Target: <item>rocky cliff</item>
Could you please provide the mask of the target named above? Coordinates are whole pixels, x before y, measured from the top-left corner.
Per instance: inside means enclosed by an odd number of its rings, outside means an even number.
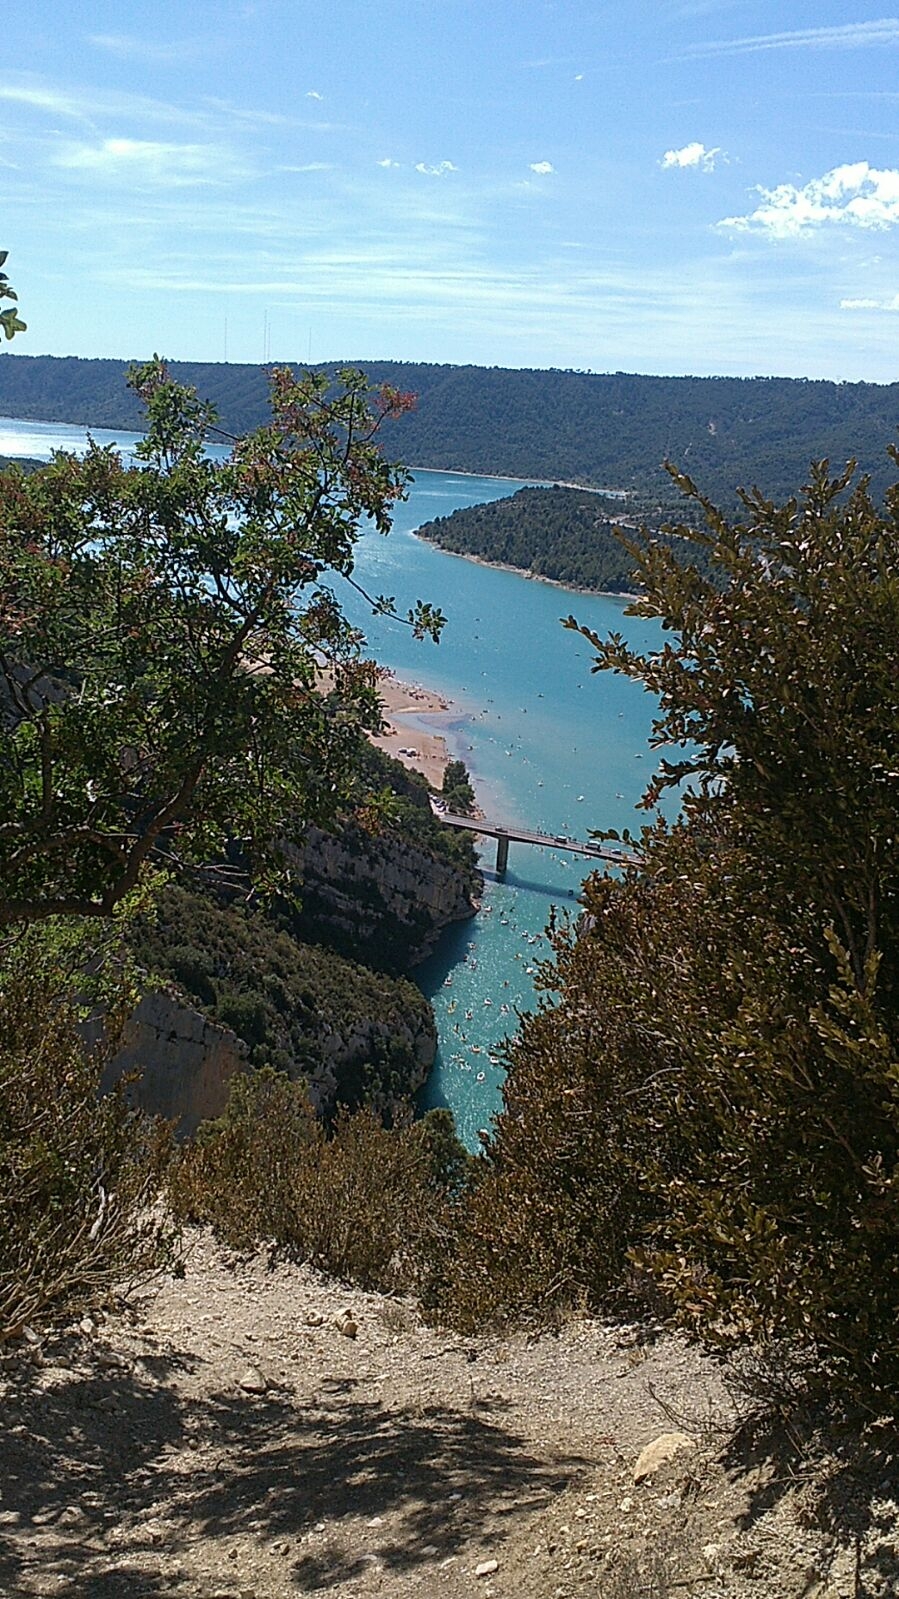
[[[140,1108],[174,1122],[176,1137],[190,1137],[202,1121],[223,1115],[232,1078],[247,1068],[247,1046],[232,1030],[215,1022],[171,991],[157,990],[146,993],[125,1026],[123,1045],[106,1068],[100,1089],[105,1093],[126,1074],[135,1074],[128,1090],[130,1100]]]
[[[216,1021],[171,989],[147,991],[126,1025],[123,1044],[104,1073],[102,1088],[106,1092],[126,1074],[135,1076],[127,1091],[133,1104],[173,1122],[177,1138],[192,1137],[201,1122],[224,1114],[232,1077],[251,1068],[251,1047],[232,1029]],[[313,1105],[323,1116],[330,1116],[339,1104],[364,1100],[389,1117],[400,1102],[416,1092],[428,1075],[436,1050],[436,1033],[428,1011],[339,1018],[322,1014],[310,1032],[303,1073]]]
[[[474,914],[482,882],[478,874],[404,838],[388,833],[374,836],[350,826],[332,834],[311,827],[303,850],[295,854],[295,870],[303,905],[297,925],[305,935],[322,939],[356,959],[392,970],[404,970],[419,963],[433,950],[443,929]]]

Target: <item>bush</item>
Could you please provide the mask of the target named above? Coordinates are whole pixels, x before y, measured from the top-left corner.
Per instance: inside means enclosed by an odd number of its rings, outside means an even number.
[[[302,1086],[268,1069],[234,1078],[225,1117],[202,1126],[193,1144],[183,1150],[171,1176],[169,1191],[173,1212],[182,1220],[209,1224],[231,1246],[249,1250],[261,1244],[367,1288],[387,1291],[425,1287],[448,1222],[447,1175],[458,1176],[443,1128],[426,1133],[427,1122],[385,1129],[370,1109],[340,1113],[330,1133],[316,1118]]]
[[[473,815],[476,807],[476,798],[466,766],[461,760],[453,760],[448,763],[444,773],[442,788],[442,795],[450,811],[462,815]]]
[[[106,986],[107,1024],[103,1043],[91,1044],[85,1036],[85,1007],[77,1002],[75,987],[85,941],[79,929],[56,923],[6,942],[0,963],[0,1342],[16,1337],[24,1327],[51,1323],[98,1304],[112,1293],[123,1294],[173,1258],[174,1234],[154,1218],[150,1208],[158,1193],[169,1153],[168,1130],[127,1108],[121,1092],[97,1099],[104,1064],[114,1049],[121,1012],[132,997],[119,981]]]
[[[642,655],[617,634],[603,640],[585,628],[598,662],[646,685],[660,700],[654,743],[680,746],[682,759],[661,764],[643,802],[650,809],[667,786],[681,783],[682,820],[646,827],[637,843],[643,861],[623,880],[589,879],[580,928],[556,938],[556,962],[543,973],[547,997],[511,1046],[505,1113],[486,1154],[484,1175],[462,1219],[458,1253],[446,1282],[445,1314],[468,1323],[486,1315],[556,1314],[577,1303],[614,1309],[631,1286],[654,1294],[690,1332],[717,1351],[753,1344],[798,1373],[808,1397],[878,1415],[895,1412],[899,1375],[899,801],[895,753],[899,734],[899,485],[880,513],[863,483],[850,492],[848,472],[834,481],[818,466],[801,498],[779,508],[747,495],[747,523],[731,527],[707,504],[708,533],[679,533],[707,550],[714,572],[707,579],[660,543],[634,547],[645,593],[631,612],[661,621],[670,636]]]

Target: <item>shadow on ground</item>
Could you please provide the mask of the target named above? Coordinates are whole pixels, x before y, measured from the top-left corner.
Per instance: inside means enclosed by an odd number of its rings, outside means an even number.
[[[39,1389],[34,1369],[21,1365],[6,1394],[0,1525],[0,1590],[5,1595],[82,1591],[97,1599],[155,1599],[156,1594],[193,1592],[197,1573],[178,1568],[196,1542],[236,1539],[268,1552],[281,1540],[281,1572],[300,1593],[328,1589],[373,1564],[397,1572],[458,1553],[473,1535],[501,1542],[509,1517],[543,1506],[590,1463],[582,1458],[541,1459],[492,1412],[433,1404],[393,1411],[350,1381],[321,1386],[313,1402],[284,1389],[257,1396],[223,1389],[194,1402],[176,1393],[177,1368],[163,1357],[99,1369],[80,1368],[58,1350],[42,1369]]]
[[[892,1541],[896,1513],[887,1502],[899,1498],[899,1436],[894,1428],[829,1424],[821,1415],[798,1407],[789,1415],[773,1410],[755,1412],[735,1431],[722,1460],[730,1472],[752,1484],[742,1525],[747,1532],[788,1493],[800,1497],[804,1521],[824,1533],[833,1549],[847,1547],[855,1549],[854,1597],[862,1599],[899,1591],[899,1552]]]

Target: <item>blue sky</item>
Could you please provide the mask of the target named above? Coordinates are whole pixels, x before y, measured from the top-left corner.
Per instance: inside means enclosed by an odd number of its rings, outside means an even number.
[[[232,361],[383,358],[668,373],[768,374],[891,381],[899,377],[899,19],[853,3],[744,3],[734,0],[329,0],[202,0],[76,5],[37,0],[23,13],[0,75],[0,170],[5,198],[0,235],[29,327],[16,352],[138,357],[158,349],[172,357]]]

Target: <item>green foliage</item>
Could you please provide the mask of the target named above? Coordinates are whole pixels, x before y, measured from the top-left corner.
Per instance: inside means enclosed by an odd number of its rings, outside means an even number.
[[[583,588],[624,594],[634,589],[633,564],[615,533],[609,502],[594,494],[565,487],[522,489],[512,496],[480,505],[465,507],[422,525],[419,535],[454,553],[475,556],[538,576]]]
[[[4,309],[0,314],[0,325],[7,341],[11,340],[16,334],[27,330],[27,325],[20,319],[15,305]],[[0,271],[0,300],[9,300],[17,303],[18,295],[12,287],[5,272]],[[0,269],[4,266],[8,257],[8,251],[0,251]]]
[[[813,454],[841,462],[855,456],[872,474],[877,495],[889,484],[877,442],[892,435],[897,412],[897,386],[769,378],[647,377],[624,373],[492,369],[378,361],[366,364],[371,381],[416,392],[418,404],[387,424],[385,435],[391,452],[424,466],[574,483],[628,492],[627,515],[653,522],[677,502],[660,464],[667,458],[692,472],[727,509],[736,508],[735,484],[758,485],[770,496],[785,497],[802,478]],[[122,390],[123,362],[18,355],[0,366],[0,414],[140,429],[139,404]],[[261,425],[266,416],[266,373],[259,365],[179,363],[172,367],[178,382],[193,386],[213,401],[227,430],[238,434]]]
[[[460,509],[419,527],[418,534],[455,553],[476,556],[567,585],[617,594],[629,594],[640,586],[634,559],[621,533],[636,531],[635,510],[629,506],[627,511],[601,495],[557,486],[553,488],[525,488],[510,497]],[[678,559],[688,559],[706,573],[709,565],[704,550],[675,541]],[[661,513],[658,506],[646,508],[645,520],[657,525]],[[671,536],[665,530],[654,534],[663,544],[671,545]]]
[[[476,798],[465,763],[460,760],[453,760],[448,763],[444,774],[441,793],[449,811],[464,816],[473,815],[476,809]]]
[[[691,1331],[717,1349],[756,1340],[779,1360],[798,1352],[809,1388],[833,1402],[890,1410],[899,1380],[899,868],[899,775],[894,764],[899,720],[899,487],[878,512],[863,482],[853,489],[820,466],[800,498],[781,507],[747,496],[745,521],[732,526],[704,501],[708,532],[680,531],[707,551],[718,578],[709,580],[657,544],[633,545],[644,591],[631,612],[660,619],[671,638],[646,655],[584,630],[597,650],[597,669],[615,669],[647,685],[661,700],[654,743],[681,745],[682,759],[661,764],[646,804],[667,785],[687,781],[681,823],[647,825],[641,839],[643,867],[619,881],[591,878],[579,927],[558,935],[555,962],[542,975],[547,995],[512,1045],[506,1110],[488,1154],[486,1175],[470,1203],[448,1300],[471,1279],[499,1313],[620,1302],[623,1289],[651,1284]],[[469,1289],[462,1313],[476,1314],[476,1292]]]
[[[204,1124],[194,1143],[183,1151],[170,1183],[170,1200],[179,1219],[209,1223],[230,1245],[248,1249],[262,1244],[364,1287],[388,1291],[423,1286],[433,1242],[445,1225],[447,1197],[443,1182],[455,1179],[454,1151],[447,1160],[447,1138],[422,1130],[428,1123],[385,1129],[369,1109],[341,1114],[330,1132],[315,1118],[301,1086],[268,1070],[233,1080],[227,1113],[219,1122]]]
[[[364,640],[346,621],[330,584],[352,579],[354,545],[364,518],[386,533],[393,504],[405,492],[406,474],[384,462],[375,437],[385,417],[403,411],[405,398],[383,388],[371,408],[365,379],[342,371],[336,391],[315,374],[298,381],[282,369],[271,374],[272,421],[235,445],[227,462],[213,462],[203,447],[215,413],[155,361],[133,370],[129,381],[147,409],[147,431],[130,468],[115,450],[91,445],[82,459],[61,452],[40,472],[0,474],[0,714],[6,730],[0,773],[0,920],[33,919],[60,912],[103,917],[134,887],[155,852],[171,863],[220,860],[229,841],[240,849],[260,888],[283,879],[282,840],[299,838],[310,818],[327,819],[354,793],[359,745],[380,720],[376,667],[360,655]],[[417,635],[438,637],[443,618],[422,603],[404,619]],[[323,661],[331,667],[327,693],[320,678]]]
[[[338,1104],[355,1105],[371,1100],[387,1113],[394,1102],[405,1099],[421,1079],[413,1038],[431,1034],[432,1020],[427,1000],[410,981],[374,972],[327,949],[300,942],[270,914],[172,883],[159,893],[151,910],[128,926],[128,940],[134,957],[146,971],[177,983],[187,996],[216,1020],[233,1029],[247,1044],[250,1062],[257,1068],[271,1066],[297,1077],[313,1077],[335,1084],[324,1108],[330,1114]]]
[[[0,1342],[17,1336],[25,1326],[37,1327],[68,1317],[126,1291],[173,1259],[174,1232],[154,1219],[150,1207],[160,1189],[169,1154],[167,1131],[128,1109],[121,1092],[97,1099],[104,1064],[114,1051],[122,1016],[134,998],[117,965],[75,924],[51,922],[8,939],[0,951],[0,1305]],[[106,1021],[102,1039],[91,1041],[90,1017],[101,1003]],[[92,983],[84,974],[89,954],[94,975]],[[95,998],[89,1008],[84,999],[92,986]]]

